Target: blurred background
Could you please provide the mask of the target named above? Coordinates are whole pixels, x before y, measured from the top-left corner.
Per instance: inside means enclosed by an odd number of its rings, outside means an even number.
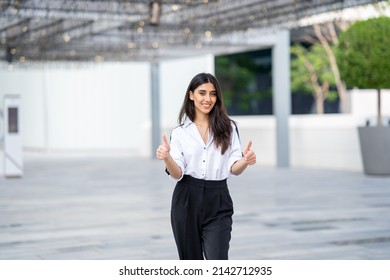
[[[326,206],[321,198],[337,199],[328,205],[335,210],[323,223],[364,222],[372,218],[371,225],[380,227],[374,238],[362,229],[366,224],[351,232],[365,232],[352,241],[339,239],[346,231],[341,230],[335,238],[327,240],[334,245],[342,245],[388,242],[388,223],[380,219],[386,217],[389,180],[390,167],[390,87],[387,83],[379,88],[346,82],[339,63],[340,37],[356,23],[390,16],[390,1],[360,0],[343,1],[331,0],[241,0],[87,0],[73,1],[51,0],[0,0],[0,234],[3,240],[4,258],[152,258],[143,248],[148,244],[159,253],[153,258],[176,258],[169,228],[169,204],[159,205],[169,200],[172,182],[157,174],[163,166],[153,158],[162,133],[168,134],[177,124],[177,119],[187,86],[194,75],[201,72],[213,73],[221,83],[224,101],[232,119],[237,121],[243,144],[251,139],[257,156],[257,166],[243,182],[251,186],[260,182],[273,186],[272,193],[249,189],[267,208],[257,211],[258,201],[243,196],[237,216],[243,222],[255,220],[267,227],[316,224]],[[361,255],[359,250],[332,254],[306,254],[312,247],[301,246],[306,236],[300,235],[300,242],[280,244],[300,251],[294,255],[273,255],[274,248],[269,248],[249,258],[349,258],[367,258],[374,248]],[[381,170],[373,171],[364,164],[358,127],[377,127],[387,130],[378,152],[371,152],[367,158],[383,158],[382,163],[372,163]],[[100,217],[104,222],[105,237],[116,236],[119,243],[109,243],[109,248],[138,247],[129,255],[123,250],[104,255],[105,245],[95,245],[92,233]],[[52,240],[56,226],[64,238],[58,243],[45,242],[46,253],[34,254],[38,233],[44,233],[43,240]],[[375,52],[383,55],[383,61],[388,61],[388,43],[367,38]],[[126,236],[118,228],[127,218],[131,220],[123,232],[137,236],[132,242],[119,241]],[[133,224],[142,223],[138,215],[156,223],[152,227],[145,225],[137,232]],[[235,251],[236,258],[246,258],[245,252],[253,245],[245,244]],[[347,209],[355,207],[377,207],[343,212],[343,201],[349,201]],[[292,200],[300,190],[307,195],[307,200]],[[324,231],[338,227],[333,224],[316,228]],[[376,67],[387,77],[390,69]],[[88,253],[84,254],[69,248],[84,248]],[[365,174],[381,174],[378,178],[365,177]],[[263,210],[270,215],[269,219],[259,215]],[[368,195],[365,186],[375,186]],[[49,251],[59,246],[63,249],[54,253]],[[327,195],[320,191],[327,188],[331,191]],[[390,38],[384,30],[382,40]],[[263,199],[268,198],[275,203],[267,204]],[[375,61],[360,56],[360,61]],[[296,193],[284,188],[296,187]],[[336,191],[342,185],[346,193]],[[233,179],[233,184],[240,185],[239,179]],[[362,197],[369,199],[367,204],[361,202]],[[382,251],[378,258],[388,258]],[[298,169],[310,173],[293,173]],[[279,241],[288,236],[281,233]],[[335,178],[336,184],[327,182]],[[274,240],[268,234],[265,239]]]

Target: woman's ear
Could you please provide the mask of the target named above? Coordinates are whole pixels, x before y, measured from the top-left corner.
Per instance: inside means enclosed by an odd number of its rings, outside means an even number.
[[[189,96],[190,100],[194,100],[193,96],[193,92],[191,91],[189,91]]]

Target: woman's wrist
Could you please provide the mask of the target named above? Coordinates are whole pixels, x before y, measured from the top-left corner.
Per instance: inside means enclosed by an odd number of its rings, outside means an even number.
[[[231,169],[231,173],[235,175],[239,175],[247,168],[248,164],[243,156],[242,158],[238,160],[232,165]]]
[[[171,155],[167,155],[169,156],[165,159],[164,160],[164,161],[166,165],[167,166],[172,164],[173,160],[172,156]]]

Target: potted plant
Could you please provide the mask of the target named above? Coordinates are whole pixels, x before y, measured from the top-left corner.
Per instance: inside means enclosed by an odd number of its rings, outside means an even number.
[[[344,80],[348,87],[368,88],[377,90],[377,123],[375,127],[359,127],[358,129],[363,162],[364,173],[374,175],[390,175],[390,127],[383,126],[382,122],[381,107],[381,89],[390,88],[390,18],[386,17],[378,17],[354,23],[346,30],[340,34],[337,49],[336,56],[342,79]]]

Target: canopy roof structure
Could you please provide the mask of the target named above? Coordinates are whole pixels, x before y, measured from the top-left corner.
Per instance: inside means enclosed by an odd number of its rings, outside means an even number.
[[[323,13],[339,11],[343,9],[382,1],[368,0],[196,0],[28,0],[0,0],[0,59],[8,61],[56,61],[60,60],[73,61],[149,61],[182,57],[206,53],[232,52],[249,48],[245,34],[259,34],[281,28],[292,29],[299,27],[304,19]]]

